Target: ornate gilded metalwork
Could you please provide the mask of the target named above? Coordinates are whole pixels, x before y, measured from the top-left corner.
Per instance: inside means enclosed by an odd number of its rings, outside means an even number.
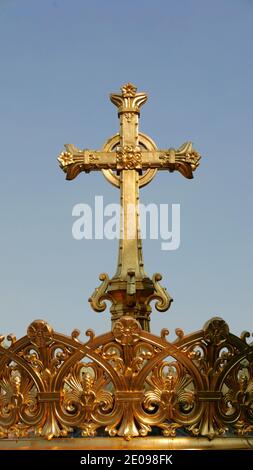
[[[108,286],[110,281],[109,276],[105,273],[101,273],[103,274],[100,274],[99,278],[102,282],[102,284],[97,288],[95,288],[95,290],[91,297],[89,299],[90,304],[95,311],[97,312],[101,312],[105,310],[106,309],[106,305],[105,300],[109,300],[113,301],[113,300],[107,293]]]
[[[101,286],[96,288],[89,301],[94,311],[103,312],[106,308],[106,300],[111,301],[112,331],[96,337],[92,330],[87,330],[87,342],[81,342],[79,329],[67,336],[57,333],[44,320],[36,320],[27,328],[27,335],[17,341],[15,335],[0,336],[0,439],[53,438],[75,436],[89,437],[105,435],[128,439],[157,434],[163,439],[178,436],[182,433],[189,436],[213,440],[226,439],[237,435],[239,446],[243,445],[242,436],[250,436],[253,431],[253,343],[248,344],[249,332],[243,332],[240,338],[230,333],[226,321],[216,317],[207,322],[201,331],[185,336],[181,329],[175,329],[176,340],[168,341],[169,331],[164,327],[159,338],[149,332],[150,303],[154,300],[157,311],[167,311],[172,300],[166,290],[160,286],[161,275],[156,272],[151,279],[145,274],[142,252],[141,235],[139,229],[139,189],[151,181],[158,170],[178,171],[188,178],[192,178],[192,172],[198,167],[200,156],[189,141],[177,149],[158,150],[151,138],[138,131],[138,120],[141,107],[147,99],[146,93],[137,93],[136,87],[129,83],[121,87],[121,94],[111,94],[111,100],[117,107],[120,120],[120,133],[109,139],[101,150],[80,150],[72,145],[66,145],[58,160],[68,179],[74,179],[81,171],[101,170],[109,182],[120,189],[122,211],[121,232],[117,270],[112,280],[107,274],[100,274]],[[130,244],[127,230],[129,223],[134,228]],[[128,204],[135,208],[128,219]]]
[[[160,312],[169,309],[172,300],[166,289],[160,286],[158,277],[149,278],[145,272],[143,258],[139,214],[139,188],[149,183],[154,177],[158,170],[167,170],[171,172],[177,170],[187,178],[192,178],[192,173],[199,165],[200,155],[193,148],[191,142],[187,142],[178,149],[158,150],[154,142],[138,130],[140,108],[147,100],[147,93],[137,93],[137,88],[130,83],[122,86],[120,94],[110,94],[110,100],[117,106],[120,123],[120,133],[107,141],[101,151],[87,150],[80,150],[69,144],[65,145],[66,151],[61,153],[58,159],[61,167],[66,173],[69,180],[73,179],[82,171],[86,172],[101,170],[110,183],[120,188],[120,199],[122,208],[121,231],[117,269],[113,278],[106,277],[106,281],[92,294],[89,300],[92,307],[95,311],[102,311],[106,308],[105,300],[111,300],[111,308],[112,324],[124,315],[129,315],[138,320],[143,328],[149,332],[150,313],[151,309],[149,305],[150,299],[157,298],[156,307]],[[132,273],[130,283],[129,278],[130,272]]]
[[[27,335],[19,340],[9,336],[9,346],[1,336],[0,357],[0,436],[20,438],[35,436],[49,438],[74,435],[91,436],[106,434],[110,436],[121,436],[127,439],[154,433],[173,437],[185,433],[191,436],[206,436],[210,439],[221,436],[247,436],[253,431],[253,344],[247,344],[245,332],[241,339],[230,333],[227,324],[221,319],[215,318],[206,323],[201,331],[186,336],[178,329],[176,340],[168,342],[168,331],[163,330],[160,338],[143,330],[133,317],[125,316],[115,322],[112,331],[97,337],[88,329],[88,341],[84,343],[79,340],[77,329],[69,337],[56,333],[45,321],[37,320],[28,327]]]
[[[172,148],[166,151],[162,151],[159,156],[162,165],[170,171],[178,170],[181,174],[187,178],[192,178],[192,172],[196,170],[199,165],[200,158],[200,154],[195,150],[193,148],[192,142],[187,142],[180,147],[180,148],[176,150]]]
[[[122,148],[120,147],[117,148],[116,157],[117,166],[117,170],[121,170],[142,169],[142,155],[140,149],[140,147],[135,148],[131,145],[127,145]]]

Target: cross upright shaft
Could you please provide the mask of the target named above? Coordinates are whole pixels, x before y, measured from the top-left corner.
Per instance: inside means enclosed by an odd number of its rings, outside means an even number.
[[[117,270],[112,280],[107,274],[101,274],[100,279],[102,283],[99,288],[96,288],[89,300],[92,307],[95,311],[104,311],[106,307],[105,300],[110,300],[112,304],[110,309],[112,316],[112,324],[124,315],[130,315],[139,321],[143,329],[149,331],[149,326],[151,309],[150,302],[154,299],[158,300],[155,305],[157,310],[166,311],[170,306],[172,300],[166,290],[160,286],[161,275],[157,273],[153,275],[152,279],[145,274],[143,261],[139,217],[139,188],[149,183],[153,178],[158,170],[167,170],[171,172],[177,170],[187,178],[192,178],[192,173],[199,164],[200,156],[193,148],[191,142],[187,142],[177,149],[158,150],[155,144],[148,136],[139,132],[138,127],[140,108],[147,100],[147,95],[143,93],[136,93],[136,87],[129,83],[121,87],[122,94],[111,94],[110,99],[118,108],[118,113],[120,121],[120,132],[107,141],[101,151],[89,150],[80,150],[72,145],[65,145],[67,152],[62,152],[58,158],[61,167],[67,174],[67,179],[73,179],[82,171],[89,172],[93,170],[101,170],[109,182],[120,189],[121,210],[121,229]]]
[[[136,95],[136,88],[129,84],[122,88],[122,95],[112,94],[110,98],[112,102],[117,106],[119,110],[120,130],[119,139],[118,160],[121,160],[122,169],[120,173],[120,198],[122,211],[121,220],[121,231],[117,271],[115,277],[126,281],[129,273],[133,273],[136,279],[141,280],[147,277],[144,272],[144,268],[142,250],[142,243],[140,231],[139,210],[139,171],[133,171],[130,160],[124,160],[130,152],[132,161],[140,151],[139,142],[139,112],[140,106],[146,102],[147,97],[144,93]]]

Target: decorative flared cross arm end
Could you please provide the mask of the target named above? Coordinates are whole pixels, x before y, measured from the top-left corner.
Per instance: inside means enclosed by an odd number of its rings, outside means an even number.
[[[193,146],[192,142],[186,142],[177,150],[176,155],[176,165],[178,165],[178,169],[182,174],[188,178],[193,178],[192,172],[196,170],[196,169],[199,165],[201,157],[201,156],[193,147]],[[187,165],[188,170],[185,172],[185,165]],[[191,174],[190,176],[190,172],[189,170],[191,170]]]
[[[84,157],[82,152],[76,147],[72,144],[65,144],[64,146],[66,150],[60,153],[57,159],[61,168],[66,174],[66,178],[67,180],[71,180],[75,178],[83,169]]]
[[[116,152],[108,152],[92,150],[88,149],[80,150],[72,144],[65,144],[65,150],[58,157],[58,161],[62,169],[66,174],[66,180],[72,180],[76,177],[82,172],[88,173],[92,171],[107,169],[116,169]]]
[[[176,149],[171,148],[166,151],[162,151],[160,154],[159,159],[161,161],[162,167],[166,168],[172,172],[176,170],[180,172],[183,176],[189,179],[193,178],[193,173],[199,165],[201,157],[199,153],[193,148],[192,142],[185,142],[180,148]]]
[[[147,101],[147,94],[142,92],[143,93],[137,93],[137,87],[130,83],[127,83],[121,87],[121,94],[114,94],[114,93],[110,95],[110,99],[115,106],[117,106],[119,114],[126,113],[130,113],[139,114],[141,106]]]

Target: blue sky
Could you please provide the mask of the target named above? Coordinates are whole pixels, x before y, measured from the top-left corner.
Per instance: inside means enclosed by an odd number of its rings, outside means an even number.
[[[108,98],[109,93],[117,91],[123,83],[130,81],[149,94],[149,100],[142,110],[140,129],[154,139],[160,148],[177,147],[187,140],[191,140],[204,157],[193,181],[186,180],[179,174],[162,173],[148,186],[141,191],[142,203],[181,203],[181,247],[175,252],[161,252],[161,240],[144,242],[144,256],[146,271],[151,275],[157,271],[164,275],[163,282],[175,300],[167,313],[152,312],[152,330],[158,333],[162,327],[181,328],[188,332],[200,329],[211,316],[221,316],[228,322],[232,331],[238,334],[245,329],[252,331],[252,287],[253,261],[252,180],[253,166],[252,133],[253,114],[252,99],[253,68],[252,39],[253,4],[252,0],[130,0],[126,1],[112,0],[0,0],[0,126],[1,130],[0,235],[0,288],[1,334],[12,332],[21,337],[31,321],[37,318],[44,318],[57,330],[69,334],[75,327],[83,331],[91,327],[98,333],[110,330],[110,312],[97,314],[90,309],[87,299],[99,283],[98,274],[105,271],[113,275],[116,267],[117,241],[75,241],[72,237],[72,206],[81,202],[94,205],[95,195],[103,195],[106,203],[118,202],[119,194],[100,174],[81,175],[72,182],[66,182],[55,158],[67,141],[81,148],[101,148],[105,140],[118,131],[117,113]]]

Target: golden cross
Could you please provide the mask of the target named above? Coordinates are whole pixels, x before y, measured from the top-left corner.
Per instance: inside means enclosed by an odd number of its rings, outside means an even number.
[[[143,329],[149,331],[149,325],[151,308],[150,304],[151,300],[156,299],[156,309],[163,312],[169,308],[172,300],[166,290],[160,286],[161,275],[156,272],[151,279],[145,274],[142,252],[142,247],[139,218],[139,188],[149,183],[154,177],[158,170],[178,171],[187,178],[193,178],[192,173],[197,167],[201,156],[194,150],[191,142],[187,142],[177,149],[171,148],[159,151],[151,138],[138,130],[140,108],[147,100],[147,93],[137,93],[137,88],[130,83],[121,87],[121,94],[110,94],[110,100],[117,106],[120,123],[120,132],[106,142],[101,151],[91,150],[81,150],[70,144],[65,145],[66,150],[59,155],[58,160],[62,169],[66,172],[68,180],[72,180],[82,171],[87,172],[101,170],[109,182],[120,189],[120,198],[122,211],[118,261],[116,274],[110,280],[107,274],[100,274],[101,286],[96,289],[89,300],[93,309],[98,312],[106,309],[105,299],[112,302],[111,311],[113,323],[123,315],[131,315],[139,321]],[[131,236],[129,236],[129,226],[131,230]]]

